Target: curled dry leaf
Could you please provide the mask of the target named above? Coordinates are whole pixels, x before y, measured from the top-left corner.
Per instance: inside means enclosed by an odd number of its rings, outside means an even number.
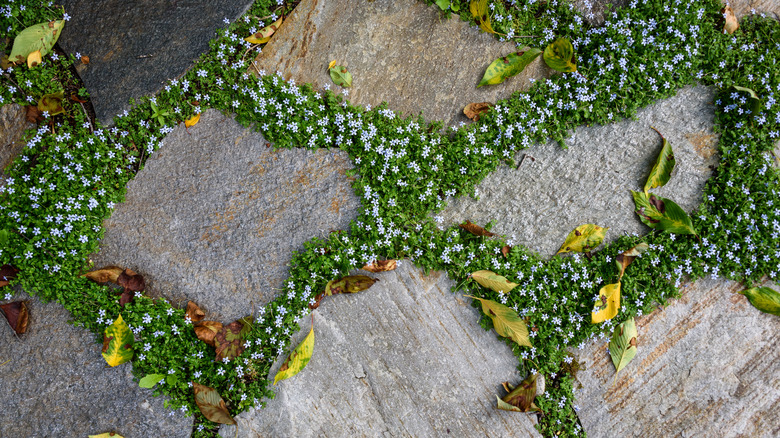
[[[28,54],[27,59],[27,64],[28,68],[33,68],[40,64],[42,61],[42,55],[40,50],[36,50]]]
[[[82,64],[87,65],[90,63],[90,59],[89,56],[85,55],[82,55],[80,59],[80,62],[81,60]]]
[[[191,301],[188,301],[186,312],[186,316],[194,323],[198,322],[204,319],[205,314],[200,308],[197,304]]]
[[[192,382],[195,402],[203,415],[209,420],[213,422],[224,424],[236,425],[235,421],[230,414],[223,399],[215,389],[200,384],[196,382]]]
[[[29,318],[29,313],[27,305],[28,301],[20,301],[8,303],[0,305],[0,309],[5,317],[8,323],[15,333],[20,335],[25,333],[27,329]]]
[[[459,227],[473,234],[478,236],[489,237],[495,236],[496,234],[488,231],[485,229],[467,220],[465,223],[459,225]]]
[[[117,283],[118,276],[124,271],[122,268],[115,266],[108,266],[92,271],[82,275],[95,282],[102,283],[106,282],[110,282]]]
[[[501,400],[497,395],[498,404],[497,409],[521,412],[537,412],[542,411],[533,403],[537,393],[537,374],[531,374],[516,387],[513,387],[507,383],[503,384],[509,393]]]
[[[193,328],[197,337],[208,345],[215,347],[215,341],[214,339],[216,335],[224,326],[219,322],[213,321],[201,321],[196,323]]]
[[[216,355],[215,360],[223,362],[226,358],[231,360],[239,356],[244,350],[244,343],[246,336],[251,329],[253,317],[249,316],[240,319],[222,327],[214,336],[215,350]]]
[[[640,255],[648,249],[649,245],[646,243],[640,243],[632,248],[620,254],[616,257],[616,262],[619,272],[619,277],[621,280],[626,268]]]
[[[382,261],[375,261],[362,267],[363,270],[374,273],[389,271],[395,270],[397,266],[397,260],[384,260]]]
[[[145,282],[144,277],[140,275],[129,269],[125,269],[118,277],[116,281],[118,285],[122,287],[127,291],[135,291],[133,292],[142,291],[145,289]]]
[[[602,322],[613,318],[617,315],[620,308],[620,294],[621,284],[619,281],[618,283],[606,285],[600,289],[598,298],[594,305],[592,312],[592,323],[594,324]]]
[[[504,305],[491,300],[465,295],[465,296],[481,301],[483,313],[492,319],[494,328],[499,335],[510,338],[515,341],[518,345],[532,347],[527,326],[524,320],[512,309]]]
[[[11,280],[15,279],[16,275],[19,271],[17,268],[9,264],[7,264],[0,267],[0,287],[7,286]]]
[[[726,5],[721,11],[725,20],[723,31],[724,34],[733,34],[739,27],[739,23],[733,10],[730,5]]]
[[[506,258],[508,258],[509,255],[512,247],[508,245],[506,245],[502,247],[501,251],[502,255]]]
[[[281,366],[274,379],[274,386],[279,381],[292,377],[304,369],[310,360],[313,353],[314,341],[313,322],[309,333],[304,339],[291,353],[282,366]]]
[[[38,110],[37,106],[30,105],[26,107],[26,120],[30,123],[39,123],[44,120],[40,110]]]
[[[356,293],[370,288],[373,284],[380,280],[362,275],[356,275],[354,276],[348,276],[338,279],[332,280],[326,285],[325,294],[328,296],[343,293]]]
[[[272,36],[281,25],[283,21],[283,16],[276,21],[250,36],[244,39],[248,42],[252,44],[264,44],[268,42]]]
[[[478,121],[481,114],[488,112],[493,105],[492,103],[488,102],[483,102],[479,103],[470,103],[464,108],[463,113],[469,118],[474,121]]]

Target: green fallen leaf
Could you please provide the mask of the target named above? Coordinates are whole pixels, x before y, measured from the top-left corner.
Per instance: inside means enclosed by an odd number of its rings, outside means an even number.
[[[42,57],[49,53],[59,37],[65,23],[64,19],[36,24],[23,30],[15,37],[11,53],[8,59],[18,64],[25,62],[29,54],[38,51]]]
[[[518,386],[513,388],[505,384],[505,389],[510,391],[502,400],[497,397],[498,401],[497,409],[521,412],[537,412],[542,411],[534,403],[537,390],[537,383],[536,385],[537,374],[531,374],[525,379]]]
[[[133,350],[134,336],[120,314],[116,320],[105,329],[102,354],[109,366],[113,367],[129,361],[133,355]]]
[[[152,388],[167,375],[163,374],[149,374],[140,379],[139,386],[142,388]]]
[[[449,9],[451,2],[451,0],[435,0],[436,5],[442,10],[446,10]]]
[[[619,271],[619,277],[621,280],[626,268],[634,261],[634,259],[647,250],[650,246],[646,243],[640,243],[634,247],[622,253],[617,256],[615,261]]]
[[[592,323],[595,324],[614,318],[618,313],[620,308],[621,288],[621,282],[606,285],[600,289],[598,298],[594,305],[592,312]]]
[[[663,143],[662,149],[648,177],[643,190],[646,195],[648,194],[648,190],[654,188],[661,187],[668,182],[675,165],[675,157],[671,145],[658,130],[652,128],[660,135]]]
[[[196,382],[192,382],[195,402],[203,415],[209,420],[216,423],[235,425],[237,424],[230,414],[223,399],[215,389],[200,384]]]
[[[585,224],[577,227],[569,234],[557,253],[558,254],[574,251],[579,252],[588,252],[599,246],[602,242],[608,229],[592,224]]]
[[[471,274],[471,278],[484,287],[488,288],[496,292],[503,293],[507,293],[519,285],[510,281],[505,277],[488,270],[480,270]]]
[[[763,312],[772,314],[780,317],[780,293],[769,287],[754,287],[749,289],[744,290],[738,293],[745,295],[754,307]]]
[[[465,296],[481,301],[483,313],[492,319],[494,328],[499,335],[509,338],[515,341],[518,345],[532,347],[527,326],[524,320],[512,309],[504,305],[494,301],[472,296],[466,295]]]
[[[749,94],[750,104],[750,109],[752,114],[756,114],[760,111],[761,101],[756,92],[750,88],[733,85],[733,88],[737,90],[737,91],[746,92]]]
[[[274,378],[274,386],[279,381],[289,378],[294,376],[304,369],[310,360],[313,353],[314,339],[313,324],[309,333],[299,345],[297,346],[286,360]]]
[[[330,77],[335,84],[344,87],[351,87],[352,83],[352,76],[345,66],[338,65],[334,65],[329,68]]]
[[[577,70],[577,68],[574,57],[574,50],[570,41],[564,37],[560,37],[552,43],[547,46],[544,51],[543,57],[547,65],[552,69],[563,72],[573,72]]]
[[[494,85],[502,83],[506,79],[519,73],[543,52],[538,49],[525,47],[519,51],[497,59],[489,65],[477,87],[485,85]]]
[[[614,331],[609,344],[609,352],[617,373],[627,365],[635,356],[637,352],[637,330],[634,319],[630,318],[617,326]]]
[[[650,194],[649,198],[644,192],[637,192],[631,191],[635,202],[635,211],[643,223],[652,228],[676,234],[696,234],[690,217],[684,210],[671,200]]]

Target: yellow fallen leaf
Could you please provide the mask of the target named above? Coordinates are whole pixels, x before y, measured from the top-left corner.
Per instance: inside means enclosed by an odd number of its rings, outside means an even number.
[[[739,27],[739,23],[732,8],[728,5],[720,11],[724,15],[725,23],[723,29],[723,34],[733,34]]]
[[[114,432],[107,432],[97,435],[89,435],[88,438],[122,438],[124,437]]]
[[[621,282],[607,285],[601,288],[599,292],[599,297],[593,308],[592,315],[592,323],[595,324],[614,318],[618,314],[620,307]]]
[[[40,50],[38,50],[31,52],[27,57],[27,62],[28,68],[32,68],[38,65],[42,62],[42,55]]]
[[[266,27],[248,37],[244,39],[253,44],[263,44],[267,43],[275,32],[282,25],[283,17]]]
[[[328,69],[332,69],[336,64],[337,62],[338,61],[334,60],[330,62],[328,66]]]
[[[196,114],[192,117],[186,120],[185,121],[185,127],[189,128],[193,126],[199,122],[200,117],[201,113],[197,113],[199,114]]]

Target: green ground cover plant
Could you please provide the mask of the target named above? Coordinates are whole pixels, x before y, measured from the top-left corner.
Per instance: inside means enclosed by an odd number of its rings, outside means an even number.
[[[535,399],[540,411],[538,428],[544,436],[585,436],[576,416],[573,373],[576,368],[571,351],[594,339],[606,339],[618,325],[676,297],[683,282],[709,276],[743,281],[749,287],[767,277],[776,280],[780,266],[780,211],[777,168],[771,151],[780,131],[780,68],[780,27],[776,21],[753,15],[732,35],[722,34],[723,18],[717,0],[637,0],[609,15],[603,27],[589,27],[565,1],[486,2],[492,31],[501,39],[542,47],[559,37],[569,38],[577,55],[577,71],[538,81],[529,91],[513,93],[471,124],[445,130],[440,122],[398,117],[387,104],[374,109],[353,106],[338,93],[284,81],[276,72],[249,73],[256,46],[244,40],[291,10],[293,3],[259,0],[243,17],[219,31],[209,50],[184,76],[167,84],[158,94],[135,100],[133,109],[116,117],[112,128],[97,125],[78,101],[64,100],[64,114],[44,115],[38,129],[25,133],[26,146],[8,170],[0,192],[0,262],[20,269],[12,283],[45,300],[57,299],[73,316],[73,323],[95,332],[97,341],[120,314],[134,335],[133,373],[139,380],[149,375],[165,375],[152,391],[169,396],[167,406],[195,416],[194,436],[214,436],[215,426],[196,407],[191,381],[217,390],[233,415],[273,398],[268,374],[273,361],[289,351],[290,338],[328,283],[374,260],[407,258],[426,270],[445,270],[466,294],[510,306],[531,328],[529,348],[507,340],[519,360],[521,374],[545,376],[546,392]],[[338,148],[348,152],[355,166],[353,186],[363,208],[348,230],[310,241],[293,258],[285,290],[255,314],[241,354],[231,361],[215,361],[215,352],[196,337],[184,309],[141,295],[121,308],[114,290],[81,277],[91,268],[87,257],[98,250],[103,221],[124,198],[125,186],[175,126],[208,108],[217,109],[258,130],[278,148]],[[589,257],[578,254],[545,258],[504,238],[479,237],[457,227],[439,229],[435,215],[451,197],[472,194],[479,181],[503,163],[511,163],[517,151],[552,138],[563,145],[570,132],[580,125],[605,124],[635,116],[637,110],[694,82],[717,87],[716,120],[721,161],[706,186],[701,205],[690,214],[696,235],[680,235],[654,230],[643,236],[625,236]],[[77,56],[52,53],[33,69],[23,65],[3,67],[0,103],[32,104],[74,82],[70,68]],[[617,316],[598,325],[588,319],[601,287],[619,280],[614,259],[643,242],[649,246],[622,278],[622,306]],[[22,0],[0,7],[0,27],[10,39],[24,28],[42,22],[69,18],[62,9],[38,1]],[[487,269],[519,285],[507,293],[495,292],[470,279],[470,273]],[[468,15],[468,1],[453,1],[463,18],[486,28]],[[755,91],[759,105],[734,85]],[[5,286],[0,297],[11,301],[15,290]],[[491,318],[482,316],[482,326],[492,328]]]

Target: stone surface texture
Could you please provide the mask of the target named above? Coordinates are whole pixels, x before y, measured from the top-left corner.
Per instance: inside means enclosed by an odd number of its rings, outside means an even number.
[[[309,82],[317,89],[327,85],[334,86],[327,70],[328,63],[332,60],[347,67],[353,76],[353,84],[348,97],[352,103],[376,106],[386,100],[391,109],[406,115],[416,115],[422,111],[426,120],[443,120],[447,124],[470,121],[462,113],[464,107],[471,102],[491,102],[508,97],[514,91],[529,88],[531,78],[546,77],[550,72],[540,56],[520,74],[499,85],[476,88],[488,65],[494,60],[517,50],[514,44],[501,42],[462,21],[456,15],[447,21],[436,8],[416,0],[384,0],[352,2],[321,0],[302,0],[256,59],[256,67],[269,73],[280,71],[286,79],[292,78],[298,83]]]
[[[27,332],[17,337],[2,317],[0,317],[0,377],[4,390],[0,392],[0,438],[29,437],[80,437],[107,432],[115,432],[126,437],[189,437],[192,429],[192,418],[163,407],[164,398],[153,397],[150,390],[140,388],[133,380],[130,363],[109,368],[101,354],[101,345],[96,343],[94,335],[83,329],[68,324],[70,314],[57,302],[44,303],[34,297],[29,304],[30,318]],[[15,301],[26,296],[17,293]]]
[[[777,353],[780,348],[780,317],[757,311],[743,295],[735,294],[745,288],[738,283],[708,279],[683,286],[683,295],[669,306],[637,319],[638,337],[638,354],[619,374],[614,384],[614,367],[606,349],[608,339],[593,343],[580,353],[578,360],[585,369],[576,375],[581,387],[577,392],[580,420],[589,437],[780,437],[780,367]]]
[[[8,104],[0,106],[0,172],[11,164],[18,153],[23,149],[25,144],[20,140],[25,130],[35,127],[35,125],[30,123],[26,120],[26,111],[23,106],[16,104]]]
[[[224,27],[223,18],[236,19],[252,4],[253,0],[144,0],[131,2],[119,0],[62,0],[61,3],[71,18],[64,28],[58,43],[68,53],[80,53],[90,57],[89,65],[77,64],[77,69],[91,97],[99,122],[110,126],[114,116],[129,108],[128,100],[156,93],[167,80],[176,78],[185,72],[201,54],[208,50],[208,42],[216,36],[215,32],[218,27]]]
[[[105,223],[106,231],[99,253],[92,259],[100,266],[112,264],[130,268],[145,276],[148,291],[155,296],[162,295],[176,302],[195,301],[206,311],[208,318],[228,322],[249,314],[275,297],[287,275],[287,266],[293,251],[302,250],[304,242],[316,236],[323,237],[332,230],[346,229],[360,205],[344,172],[352,166],[342,151],[273,150],[261,135],[214,110],[203,113],[198,124],[187,130],[182,123],[166,137],[163,146],[150,157],[145,167],[128,185],[126,199]]]
[[[676,165],[670,181],[663,188],[653,189],[654,193],[673,200],[689,213],[700,203],[704,185],[711,173],[709,166],[717,165],[717,137],[713,132],[714,114],[713,91],[704,87],[688,87],[679,91],[677,96],[657,103],[639,111],[635,121],[627,120],[605,126],[579,127],[567,142],[568,149],[563,149],[556,143],[534,146],[517,154],[516,161],[527,155],[518,169],[504,165],[485,178],[477,188],[478,200],[466,196],[452,200],[440,216],[446,226],[470,220],[481,225],[495,219],[494,233],[516,236],[516,242],[548,256],[555,254],[570,231],[582,224],[591,223],[610,228],[604,243],[609,243],[623,233],[646,233],[649,229],[635,216],[633,198],[628,190],[641,190],[662,146],[661,138],[650,126],[657,128],[672,145],[676,159]]]
[[[408,262],[404,262],[397,270],[374,275],[381,280],[364,293],[325,298],[314,314],[315,346],[311,362],[296,377],[278,383],[277,397],[264,409],[248,411],[237,416],[239,438],[264,436],[283,437],[356,436],[379,437],[429,437],[442,436],[465,437],[527,437],[540,436],[533,426],[536,417],[496,410],[496,395],[505,395],[500,382],[517,383],[523,379],[516,371],[517,361],[508,345],[498,340],[493,331],[486,331],[478,325],[479,311],[468,304],[471,300],[449,291],[456,285],[441,272],[432,272],[428,277]],[[308,318],[300,323],[304,329],[293,340],[294,346],[306,335],[311,324]],[[235,437],[236,428],[223,426],[219,434],[224,437]],[[272,377],[285,358],[280,358],[271,372]]]

